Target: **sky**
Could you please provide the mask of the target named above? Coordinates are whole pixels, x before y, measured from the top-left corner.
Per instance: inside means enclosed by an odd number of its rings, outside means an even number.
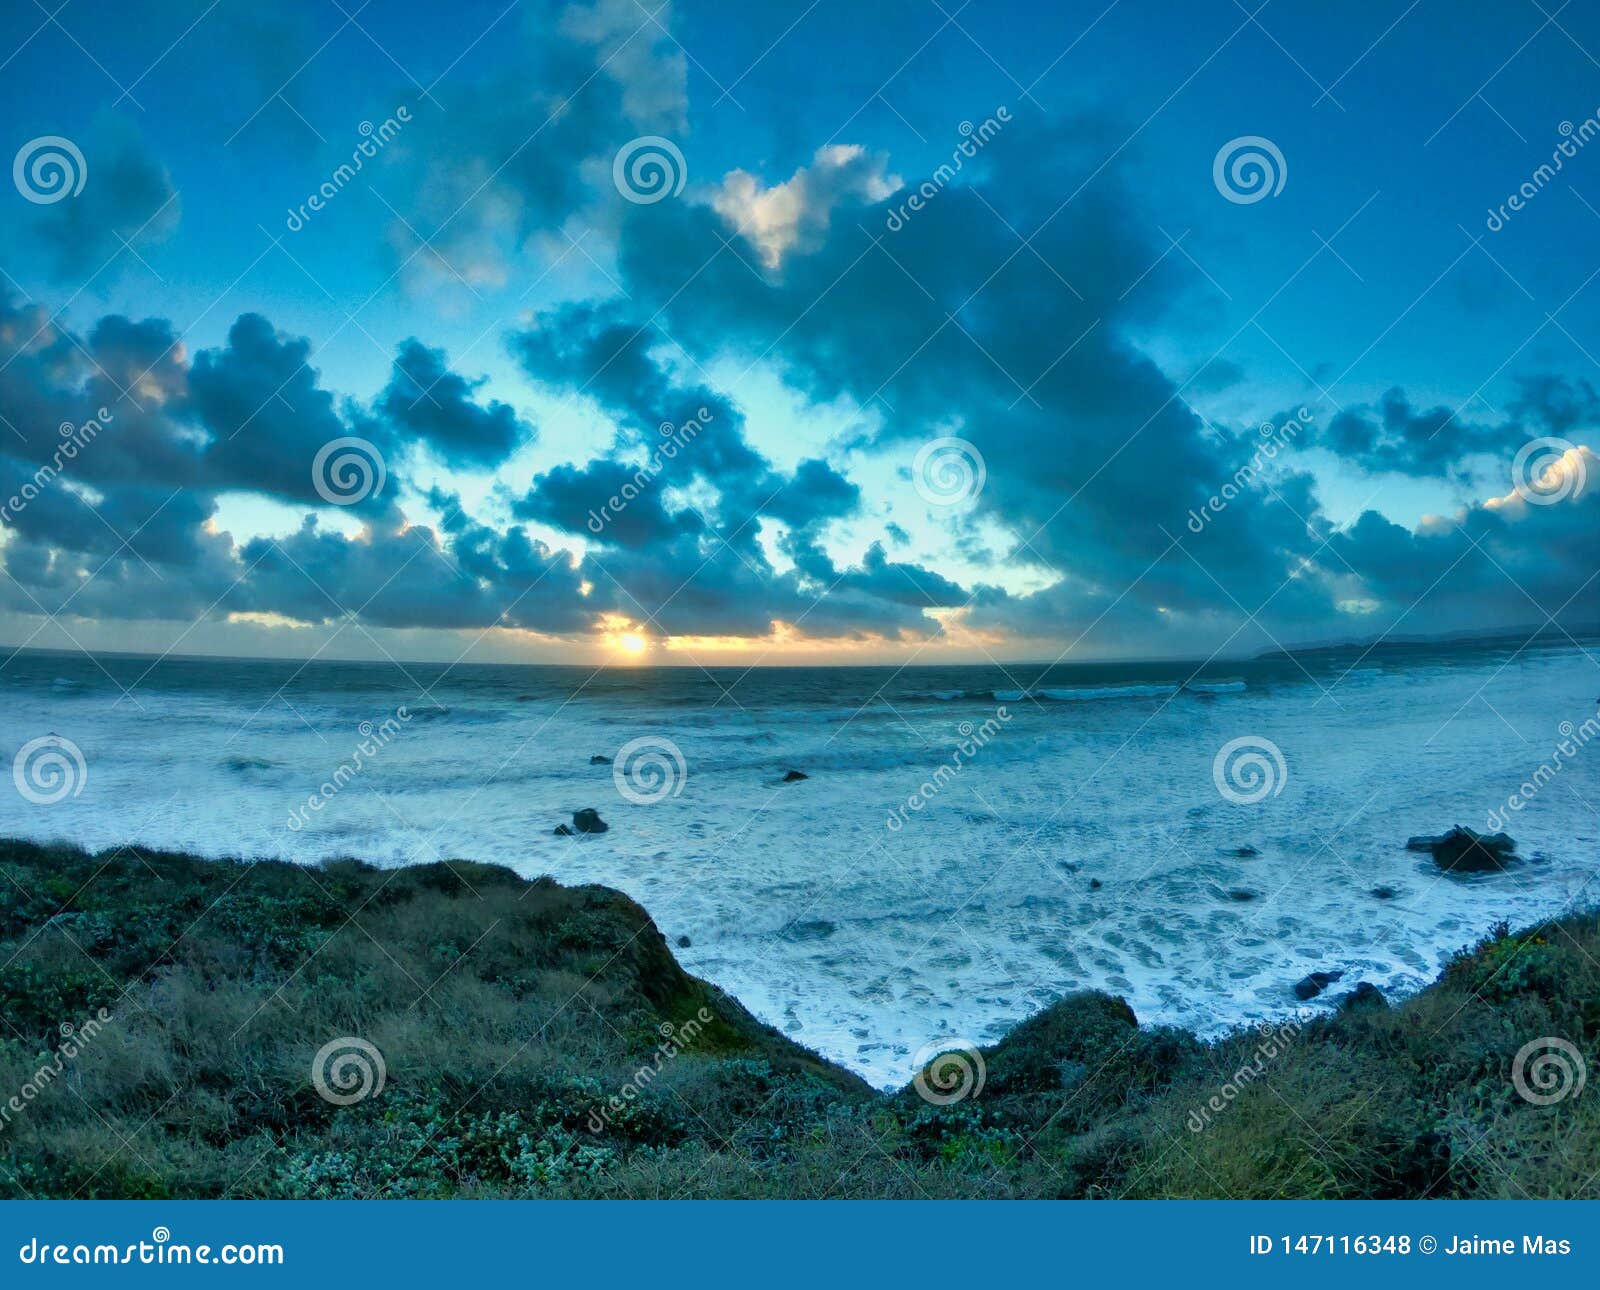
[[[1600,621],[1596,369],[1600,359],[1600,11],[1576,3],[1258,0],[583,2],[313,0],[268,9],[234,0],[28,0],[0,12],[0,100],[13,177],[0,202],[0,643],[22,646],[302,657],[755,664],[1225,656],[1328,640],[1536,627],[1573,632]]]

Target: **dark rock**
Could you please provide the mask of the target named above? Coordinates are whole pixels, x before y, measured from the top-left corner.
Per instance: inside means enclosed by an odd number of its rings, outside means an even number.
[[[1392,887],[1384,886],[1379,886],[1371,889],[1371,895],[1378,899],[1383,900],[1393,899],[1397,893]]]
[[[558,824],[553,831],[556,836],[564,836],[568,837],[576,835],[574,829],[570,826],[566,824]]]
[[[578,832],[594,834],[607,832],[609,827],[600,817],[597,811],[592,808],[583,808],[573,814],[573,825]]]
[[[1227,898],[1236,902],[1249,902],[1257,899],[1257,893],[1246,888],[1233,888],[1226,892]]]
[[[797,770],[791,769],[783,776],[783,782],[787,783],[803,781],[809,778],[806,774]]]
[[[1139,1023],[1129,1004],[1119,997],[1097,992],[1084,992],[1066,996],[1016,1027],[986,1055],[988,1085],[993,1092],[1020,1093],[1044,1092],[1074,1086],[1090,1070],[1097,1070],[1136,1037]]]
[[[1253,858],[1260,854],[1259,850],[1250,844],[1223,850],[1224,855],[1240,858]]]
[[[687,948],[691,947],[691,938],[687,935],[680,935],[677,939],[676,945],[680,948]]]
[[[1343,1012],[1368,1008],[1385,1009],[1389,1006],[1382,992],[1375,986],[1368,982],[1363,981],[1340,998],[1338,1007]]]
[[[1307,1001],[1319,995],[1330,985],[1342,979],[1343,971],[1324,972],[1318,971],[1309,974],[1294,984],[1293,991],[1298,1000]]]
[[[1515,843],[1506,833],[1480,834],[1469,828],[1455,826],[1446,834],[1439,836],[1415,836],[1408,839],[1406,849],[1428,852],[1439,866],[1448,871],[1478,872],[1502,869],[1514,857]]]
[[[589,761],[589,765],[608,765],[612,764],[612,759],[603,755],[597,754],[592,756]]]
[[[1098,878],[1091,878],[1088,885],[1090,890],[1100,890],[1103,884]]]

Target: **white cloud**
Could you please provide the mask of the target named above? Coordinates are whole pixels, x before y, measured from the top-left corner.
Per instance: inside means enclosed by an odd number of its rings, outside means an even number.
[[[864,205],[884,200],[901,186],[901,179],[886,172],[887,157],[855,145],[830,145],[817,150],[810,167],[800,167],[788,181],[764,188],[758,178],[741,169],[729,172],[713,196],[713,207],[732,228],[741,233],[760,251],[764,264],[777,269],[792,250],[804,254],[823,244],[834,210],[847,204]]]

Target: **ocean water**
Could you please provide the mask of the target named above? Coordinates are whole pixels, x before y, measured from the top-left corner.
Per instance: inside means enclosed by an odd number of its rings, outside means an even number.
[[[626,890],[651,913],[688,969],[723,986],[766,1021],[884,1087],[904,1082],[925,1043],[990,1041],[1064,992],[1092,987],[1124,994],[1142,1019],[1208,1032],[1318,1007],[1363,979],[1391,992],[1419,989],[1454,951],[1502,919],[1522,923],[1600,899],[1600,741],[1586,742],[1600,689],[1596,643],[1542,640],[1530,645],[1400,646],[1213,664],[1197,675],[1185,665],[763,669],[500,667],[196,660],[20,653],[0,667],[0,751],[14,772],[0,782],[0,835],[310,861],[349,854],[389,866],[461,857]],[[1504,873],[1446,875],[1404,841],[1460,823],[1483,829],[1497,808],[1524,858]],[[1301,1006],[1290,986],[1312,969],[1345,973],[1329,997]],[[610,831],[569,837],[553,832],[581,808],[597,809]],[[1519,811],[1506,799],[1552,763]]]

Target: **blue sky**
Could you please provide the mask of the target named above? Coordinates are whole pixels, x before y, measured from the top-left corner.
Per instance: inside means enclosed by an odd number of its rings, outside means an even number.
[[[79,424],[110,399],[108,426],[34,498],[7,512],[0,608],[9,643],[406,656],[770,661],[1233,652],[1328,637],[1592,620],[1596,501],[1586,479],[1594,435],[1600,156],[1583,127],[1600,108],[1600,12],[1572,3],[1242,3],[808,3],[305,3],[272,15],[233,0],[121,4],[9,5],[0,20],[7,147],[60,136],[84,158],[83,190],[50,202],[6,194],[0,484],[37,483],[63,420]],[[385,459],[385,489],[353,506],[328,505],[310,483],[318,447],[363,438]],[[656,420],[689,421],[705,405],[711,426],[651,476],[630,520],[595,534],[583,519],[652,456]],[[643,136],[666,138],[683,158],[683,190],[650,204],[625,200],[612,174],[617,152]],[[913,477],[921,446],[955,439],[984,464],[984,486],[954,506],[929,503]],[[1213,177],[1219,150],[1250,136],[1270,141],[1283,186],[1257,201],[1230,200]],[[898,230],[887,219],[987,121],[995,130]],[[393,132],[318,211],[291,218],[385,120]],[[1532,482],[1559,497],[1515,497],[1517,450],[1549,439]],[[1251,475],[1196,534],[1184,522],[1254,457]],[[1560,173],[1534,178],[1566,139]]]

